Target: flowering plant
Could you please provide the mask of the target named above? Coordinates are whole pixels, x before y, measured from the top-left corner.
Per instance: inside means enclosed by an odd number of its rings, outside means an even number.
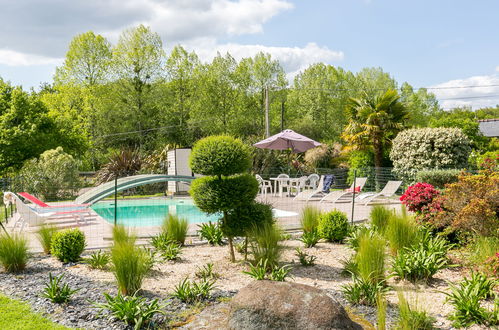
[[[401,202],[407,207],[409,211],[420,213],[429,211],[430,208],[435,208],[439,209],[442,207],[438,204],[431,207],[430,206],[435,198],[441,194],[433,185],[426,183],[416,183],[415,185],[409,186],[405,192],[400,198]]]

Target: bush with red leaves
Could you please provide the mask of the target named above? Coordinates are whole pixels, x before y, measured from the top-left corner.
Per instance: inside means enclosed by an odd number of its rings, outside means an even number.
[[[415,185],[409,186],[405,192],[400,198],[401,202],[407,207],[409,211],[420,213],[429,211],[428,209],[432,203],[435,198],[441,194],[433,185],[426,183],[416,183]],[[437,206],[440,208],[440,205]]]

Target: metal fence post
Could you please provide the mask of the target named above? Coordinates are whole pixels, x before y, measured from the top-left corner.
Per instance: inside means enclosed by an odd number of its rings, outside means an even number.
[[[116,227],[117,223],[117,182],[118,178],[119,177],[115,176],[115,181],[114,198],[114,224]]]
[[[352,202],[351,219],[351,223],[353,226],[354,222],[354,215],[355,201],[356,183],[356,168],[354,171],[353,185]]]

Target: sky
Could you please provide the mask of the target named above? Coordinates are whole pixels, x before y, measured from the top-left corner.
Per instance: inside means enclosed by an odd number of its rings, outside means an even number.
[[[124,29],[144,24],[161,35],[166,51],[179,44],[197,53],[203,61],[209,61],[218,52],[229,52],[237,59],[254,55],[261,50],[267,52],[280,61],[290,78],[313,63],[322,62],[356,72],[365,67],[380,67],[394,77],[400,84],[406,81],[416,88],[429,87],[439,98],[441,106],[446,109],[458,106],[484,107],[499,105],[499,0],[421,0],[417,1],[381,0],[137,0],[0,0],[0,78],[25,88],[36,88],[43,82],[51,82],[56,67],[62,63],[70,41],[76,35],[90,30],[103,35],[114,44]],[[470,88],[466,86],[483,86]]]

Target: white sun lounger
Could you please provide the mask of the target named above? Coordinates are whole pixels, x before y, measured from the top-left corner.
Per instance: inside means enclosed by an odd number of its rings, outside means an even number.
[[[368,197],[366,197],[365,201],[363,201],[364,205],[367,205],[372,202],[376,200],[385,199],[387,199],[395,195],[396,192],[402,184],[402,181],[388,181],[384,188],[378,193],[372,195]]]
[[[355,188],[353,182],[350,188],[346,190],[341,190],[333,191],[324,196],[320,201],[321,203],[324,202],[330,202],[334,203],[336,202],[342,198],[351,197],[357,187],[358,192],[360,192],[363,188],[367,181],[367,177],[359,177],[361,178],[356,178],[355,184]]]
[[[307,201],[315,197],[320,197],[326,194],[322,191],[323,189],[325,175],[321,175],[316,189],[307,191],[303,191],[297,194],[294,198],[294,200],[303,200]]]

